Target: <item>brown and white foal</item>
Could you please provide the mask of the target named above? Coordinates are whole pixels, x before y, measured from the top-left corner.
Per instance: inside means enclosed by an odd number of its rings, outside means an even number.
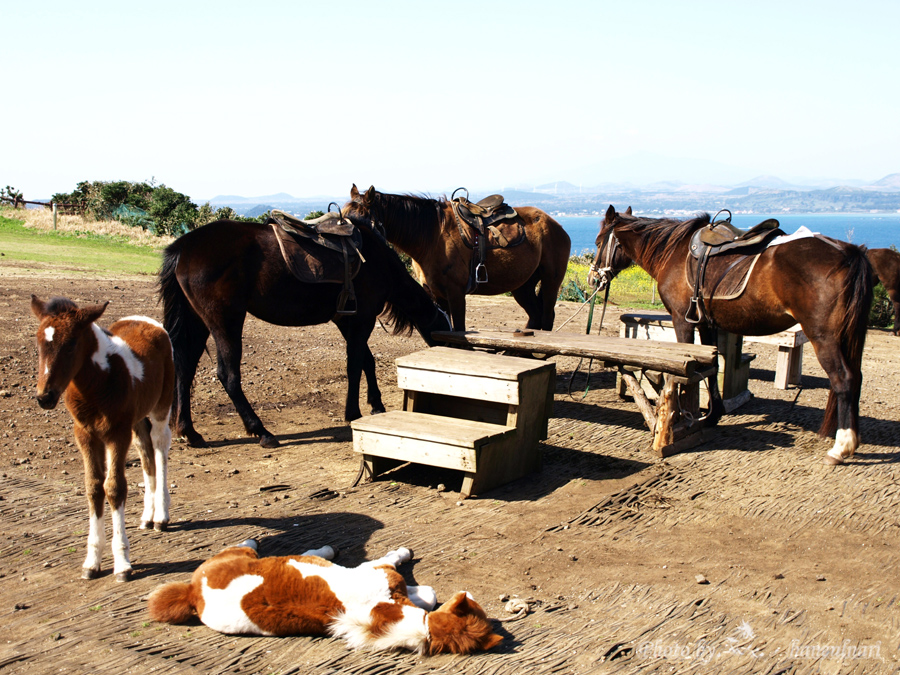
[[[433,611],[436,597],[430,586],[408,587],[395,567],[413,556],[405,547],[352,569],[329,563],[335,553],[329,546],[296,556],[258,558],[254,539],[226,549],[202,564],[194,573],[190,583],[170,583],[159,587],[148,597],[148,609],[153,620],[177,624],[196,616],[207,626],[222,633],[274,636],[303,635],[329,635],[344,638],[350,647],[375,650],[409,649],[426,655],[447,652],[463,654],[494,647],[503,639],[492,632],[492,624],[481,607],[463,591]]]
[[[171,442],[169,423],[174,387],[174,370],[172,350],[168,335],[159,323],[150,318],[133,316],[121,319],[105,330],[94,323],[102,314],[109,302],[80,308],[69,299],[55,297],[45,303],[33,295],[30,306],[40,322],[37,334],[38,355],[37,401],[43,409],[53,409],[64,392],[66,405],[74,421],[74,435],[84,461],[86,491],[90,516],[87,554],[83,567],[82,579],[95,578],[100,573],[105,536],[103,521],[104,497],[111,506],[114,571],[117,581],[127,581],[131,574],[129,547],[124,525],[124,511],[127,489],[125,470],[126,457],[133,435],[137,437],[144,477],[145,494],[141,528],[165,529],[169,520],[169,497],[167,485],[167,460]]]

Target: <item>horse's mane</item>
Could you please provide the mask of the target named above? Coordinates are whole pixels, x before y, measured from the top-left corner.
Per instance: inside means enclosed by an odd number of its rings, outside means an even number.
[[[418,285],[417,281],[410,275],[404,264],[390,243],[386,241],[380,233],[372,229],[370,221],[361,219],[349,213],[348,217],[351,221],[363,234],[364,255],[368,255],[373,247],[379,251],[378,257],[383,259],[385,265],[390,266],[398,278],[409,277],[409,283]],[[386,323],[392,325],[392,335],[411,335],[414,328],[413,318],[392,302],[389,295],[382,316]]]
[[[679,245],[696,230],[709,224],[711,216],[707,213],[703,213],[691,219],[683,220],[664,218],[643,218],[619,214],[616,226],[618,230],[635,233],[640,236],[642,264],[648,268],[655,269],[668,264]]]
[[[78,309],[77,305],[69,299],[64,297],[52,297],[47,301],[45,308],[45,313],[49,315],[58,315],[64,313],[73,311]]]
[[[389,238],[396,243],[399,248],[406,250],[423,245],[430,245],[440,234],[447,202],[446,198],[432,198],[425,195],[405,194],[403,195],[375,192],[375,208],[381,211],[373,215],[381,216],[382,223],[389,232]],[[351,201],[348,214],[362,217],[359,206]],[[364,214],[370,216],[374,214]]]

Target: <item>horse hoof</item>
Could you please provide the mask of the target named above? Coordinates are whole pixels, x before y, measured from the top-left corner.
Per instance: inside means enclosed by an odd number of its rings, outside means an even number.
[[[141,521],[139,528],[139,529],[144,530],[150,529],[154,526],[153,525],[152,521]]]
[[[836,458],[829,454],[825,456],[822,463],[827,466],[835,466],[844,464],[843,458]]]
[[[279,442],[274,436],[270,435],[265,435],[260,438],[260,446],[264,448],[276,448],[280,446]]]
[[[126,570],[115,574],[115,581],[121,583],[130,581],[132,578],[132,570]]]
[[[153,522],[153,529],[157,531],[162,532],[167,531],[168,527],[168,521],[164,521],[160,522]]]
[[[182,436],[191,447],[204,448],[208,447],[208,444],[205,440],[202,435],[194,431],[189,432],[185,432]]]
[[[252,538],[248,538],[242,542],[237,546],[242,547],[246,547],[256,551],[258,550],[258,541]]]
[[[86,568],[82,568],[81,578],[87,580],[91,580],[99,577],[100,573],[100,569]]]
[[[386,412],[386,409],[382,406],[377,408],[372,408],[370,415],[382,414]]]

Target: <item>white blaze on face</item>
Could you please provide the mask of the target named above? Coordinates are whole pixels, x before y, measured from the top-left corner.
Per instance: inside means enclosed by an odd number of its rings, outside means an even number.
[[[45,329],[44,334],[46,342],[51,343],[53,339],[55,332],[55,327],[50,326]]]
[[[92,355],[92,360],[103,370],[109,370],[109,357],[116,354],[122,358],[132,378],[136,380],[143,380],[144,368],[141,362],[123,339],[117,336],[111,336],[106,333],[96,324],[91,325],[97,341],[97,351]]]

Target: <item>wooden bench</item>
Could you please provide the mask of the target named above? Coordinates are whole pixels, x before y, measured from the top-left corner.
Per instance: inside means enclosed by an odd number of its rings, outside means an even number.
[[[363,469],[372,479],[405,461],[458,470],[465,472],[460,496],[464,498],[519,478],[540,468],[541,458],[538,442],[547,436],[555,386],[555,364],[541,361],[440,347],[436,347],[396,359],[398,385],[404,392],[403,410],[362,418],[352,422],[354,451],[362,455]]]
[[[594,358],[606,367],[615,367],[625,382],[652,433],[651,449],[658,457],[665,457],[695,446],[706,440],[700,414],[699,382],[715,374],[717,369],[717,349],[710,346],[550,332],[534,330],[524,334],[496,330],[492,331],[439,331],[432,334],[435,340],[451,344],[524,353]],[[653,372],[661,374],[653,382],[657,405],[653,404],[635,374],[650,383],[652,379],[647,374]]]
[[[771,344],[778,347],[775,378],[775,389],[787,389],[789,384],[799,385],[802,373],[803,345],[809,341],[798,323],[787,330],[770,336],[739,336],[720,329],[718,343],[719,355],[719,385],[726,408],[729,412],[748,400],[751,396],[747,389],[749,377],[749,365],[757,356],[743,353],[743,343]],[[620,336],[669,341],[677,341],[670,314],[658,313],[630,313],[621,315]]]
[[[797,385],[801,384],[803,351],[803,345],[809,342],[799,324],[796,325],[783,332],[767,336],[744,336],[744,342],[776,345],[778,349],[774,386],[778,389],[787,389],[789,385]]]
[[[718,384],[726,411],[731,412],[751,399],[752,395],[748,388],[750,363],[757,357],[752,354],[743,354],[742,349],[742,336],[719,329],[717,345],[718,353]],[[670,314],[653,312],[651,313],[627,313],[621,315],[620,337],[626,338],[647,339],[671,342],[678,342]],[[703,389],[701,397],[701,405],[708,405],[708,393]],[[625,385],[619,382],[619,396],[625,395]]]

